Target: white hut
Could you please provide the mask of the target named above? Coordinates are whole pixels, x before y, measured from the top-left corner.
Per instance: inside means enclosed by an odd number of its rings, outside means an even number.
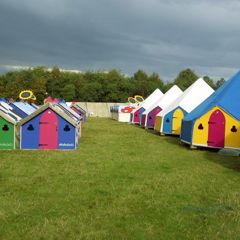
[[[154,129],[159,132],[166,134],[180,135],[181,131],[182,120],[185,115],[189,113],[211,95],[215,91],[201,78],[200,78],[191,85],[191,86],[187,88],[179,98],[178,98],[163,111],[162,111],[157,115]]]
[[[176,85],[174,85],[158,100],[151,105],[148,109],[143,112],[141,120],[141,126],[148,128],[154,128],[155,123],[157,114],[158,114],[165,109],[173,102],[183,93],[181,89]]]
[[[160,99],[163,95],[163,94],[160,89],[156,89],[153,93],[146,98],[133,112],[132,110],[130,122],[135,124],[139,124],[140,122],[142,113],[147,109],[155,102]]]

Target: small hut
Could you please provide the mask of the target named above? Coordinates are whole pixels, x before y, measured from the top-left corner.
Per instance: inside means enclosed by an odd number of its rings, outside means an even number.
[[[164,134],[179,135],[181,134],[182,119],[211,95],[215,91],[201,78],[200,78],[184,91],[182,95],[178,98],[168,107],[157,115],[156,121],[154,129]]]
[[[130,122],[134,124],[141,124],[141,121],[142,113],[147,109],[155,102],[160,99],[163,95],[163,93],[158,89],[156,89],[153,93],[146,98],[134,111],[132,111],[130,119]]]
[[[67,150],[76,149],[78,145],[79,133],[79,129],[81,126],[68,114],[61,108],[59,104],[55,103],[47,103],[41,107],[33,113],[20,121],[18,125],[20,133],[20,149],[63,149]]]

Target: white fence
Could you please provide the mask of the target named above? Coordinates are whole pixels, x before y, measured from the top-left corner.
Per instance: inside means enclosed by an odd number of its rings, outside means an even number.
[[[86,110],[91,117],[111,117],[110,107],[112,106],[124,104],[122,103],[108,103],[90,102],[77,102],[79,106]]]

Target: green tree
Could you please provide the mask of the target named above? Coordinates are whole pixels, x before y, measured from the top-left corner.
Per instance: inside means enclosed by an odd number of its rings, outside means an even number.
[[[61,95],[64,100],[69,101],[73,101],[75,98],[75,88],[74,84],[70,84],[72,83],[65,85],[62,90],[62,94]]]
[[[175,84],[179,87],[184,91],[185,90],[190,86],[199,78],[192,70],[188,68],[189,69],[186,69],[180,72],[174,81],[174,85]]]
[[[164,82],[162,81],[157,73],[152,73],[149,77],[148,81],[149,83],[149,92],[153,92],[156,88],[158,88],[162,91],[164,91]]]
[[[216,88],[219,88],[220,87],[225,83],[225,79],[223,78],[222,78],[216,82]]]
[[[175,84],[172,82],[167,82],[164,86],[164,92],[166,92]]]
[[[213,80],[214,79],[212,79],[208,76],[204,76],[203,78],[208,85],[214,89],[216,89],[216,86]]]
[[[34,82],[35,82],[35,85],[32,86],[31,89],[36,97],[36,103],[40,105],[43,104],[44,100],[47,96],[46,87],[46,79],[43,78],[45,77],[37,77]]]
[[[134,95],[142,95],[143,97],[147,97],[149,92],[148,87],[148,75],[142,70],[138,70],[134,75],[132,79],[135,86],[134,93]]]
[[[47,91],[48,95],[54,98],[56,98],[60,96],[61,90],[63,86],[61,86],[60,80],[62,75],[59,68],[55,66],[51,71],[50,73],[52,74],[48,75],[47,84]]]

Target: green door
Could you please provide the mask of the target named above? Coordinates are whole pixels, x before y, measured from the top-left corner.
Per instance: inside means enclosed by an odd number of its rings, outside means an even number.
[[[11,123],[7,121],[1,117],[0,118],[0,150],[5,149],[12,149],[16,148],[14,146],[14,125]]]

